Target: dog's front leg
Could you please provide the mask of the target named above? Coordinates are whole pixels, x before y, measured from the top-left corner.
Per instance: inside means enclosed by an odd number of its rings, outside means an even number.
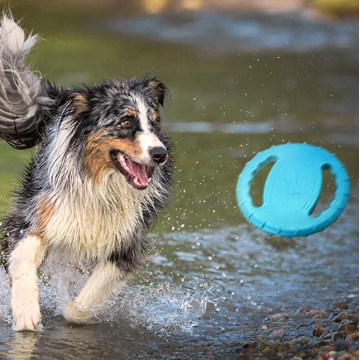
[[[78,324],[86,323],[90,316],[90,312],[94,306],[95,306],[108,298],[112,292],[125,286],[128,275],[117,267],[115,263],[109,261],[99,263],[76,299],[66,307],[63,314],[65,318],[69,323]]]
[[[39,236],[33,235],[29,235],[20,240],[13,251],[11,252],[9,268],[12,282],[12,311],[15,324],[15,331],[23,331],[27,330],[34,331],[36,330],[41,320],[41,316],[39,304],[39,296],[37,270],[38,266],[42,263],[45,252],[45,244]]]

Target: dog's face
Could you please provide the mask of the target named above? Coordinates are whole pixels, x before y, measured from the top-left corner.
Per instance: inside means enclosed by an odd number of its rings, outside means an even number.
[[[167,88],[157,79],[142,78],[144,79],[104,83],[89,89],[87,94],[79,94],[74,97],[74,101],[78,114],[79,121],[73,139],[84,139],[82,154],[84,164],[96,184],[107,173],[114,170],[127,181],[130,186],[139,190],[143,190],[147,188],[156,167],[164,164],[169,156],[165,141],[166,137],[161,126],[159,107],[163,105],[164,99],[167,93]]]

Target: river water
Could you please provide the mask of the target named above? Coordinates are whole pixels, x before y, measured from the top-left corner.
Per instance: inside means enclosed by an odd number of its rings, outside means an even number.
[[[81,327],[69,327],[61,315],[62,308],[77,292],[88,276],[75,269],[80,264],[69,264],[65,259],[49,258],[41,269],[40,297],[43,314],[43,329],[37,333],[15,333],[12,329],[9,288],[4,270],[0,270],[0,359],[226,359],[240,352],[259,335],[277,313],[289,315],[281,341],[286,343],[301,335],[312,333],[312,325],[300,309],[329,309],[333,303],[342,299],[358,302],[358,64],[358,40],[357,23],[349,21],[329,23],[292,16],[250,16],[204,12],[151,15],[137,11],[125,15],[75,9],[70,16],[67,9],[44,5],[47,21],[37,8],[22,4],[13,11],[20,16],[30,13],[24,20],[25,26],[41,32],[47,40],[39,45],[34,59],[39,69],[51,79],[65,85],[96,81],[102,78],[139,76],[149,71],[164,80],[173,95],[165,107],[164,118],[176,145],[176,184],[172,204],[149,235],[153,256],[123,293],[96,309],[92,323]],[[340,220],[322,232],[305,238],[285,239],[268,236],[245,222],[236,206],[235,191],[237,177],[246,163],[260,150],[289,141],[320,145],[333,152],[344,162],[351,177],[351,193],[348,205]],[[0,144],[0,212],[4,215],[17,174],[31,153],[12,150],[5,144]],[[323,208],[333,197],[333,187],[328,177],[322,196]],[[55,14],[63,16],[64,23],[48,21]],[[256,186],[252,193],[259,199],[261,191]]]

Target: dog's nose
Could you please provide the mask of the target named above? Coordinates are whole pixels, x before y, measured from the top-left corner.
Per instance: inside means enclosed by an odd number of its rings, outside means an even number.
[[[164,162],[167,158],[168,157],[168,153],[166,149],[163,147],[155,147],[150,150],[150,155],[153,161],[154,161],[159,164]]]

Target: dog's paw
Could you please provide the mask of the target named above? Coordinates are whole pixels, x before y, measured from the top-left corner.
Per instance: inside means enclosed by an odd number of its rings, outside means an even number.
[[[13,310],[13,315],[15,323],[15,331],[36,331],[41,321],[41,315],[39,305],[32,306],[26,306],[20,309]]]
[[[12,293],[12,309],[13,317],[15,324],[15,331],[35,331],[37,330],[41,320],[41,315],[40,308],[38,300],[38,291],[36,283],[32,284],[26,281],[18,281],[13,284]]]
[[[78,303],[74,302],[73,302],[69,304],[68,304],[65,309],[63,313],[63,315],[67,322],[71,324],[85,324],[89,319],[89,314],[81,309]]]

